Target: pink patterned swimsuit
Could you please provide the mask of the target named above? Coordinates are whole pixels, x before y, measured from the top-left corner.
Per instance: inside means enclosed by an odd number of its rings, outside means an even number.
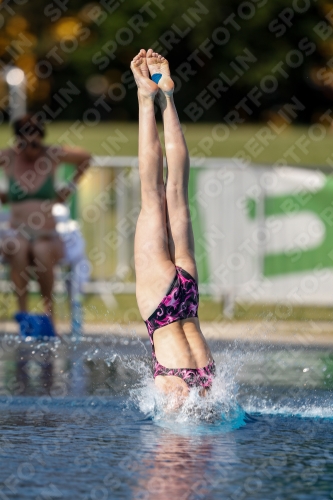
[[[215,373],[215,364],[213,360],[205,367],[196,369],[188,368],[166,368],[159,363],[156,358],[153,337],[154,331],[158,329],[174,322],[192,317],[197,317],[199,298],[198,286],[196,280],[188,273],[180,267],[176,266],[176,274],[168,292],[152,315],[145,321],[150,339],[152,347],[153,364],[154,378],[159,375],[170,376],[177,376],[183,379],[189,387],[200,387],[209,388],[212,384]]]

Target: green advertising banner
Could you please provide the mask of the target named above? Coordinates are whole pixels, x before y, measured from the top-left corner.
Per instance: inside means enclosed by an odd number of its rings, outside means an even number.
[[[236,167],[232,162],[228,165],[191,169],[190,199],[195,237],[200,282],[210,284],[222,294],[231,293],[241,300],[308,303],[321,304],[333,304],[331,293],[333,286],[333,178],[317,170],[288,167],[275,168],[263,166]]]

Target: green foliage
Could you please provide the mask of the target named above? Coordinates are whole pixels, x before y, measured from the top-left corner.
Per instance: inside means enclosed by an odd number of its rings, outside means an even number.
[[[322,1],[314,2],[307,10],[305,1],[302,5],[285,0],[270,2],[266,0],[248,2],[229,0],[218,2],[211,0],[156,1],[146,2],[136,0],[120,2],[108,0],[100,3],[87,0],[74,0],[70,2],[46,3],[41,0],[34,0],[33,5],[29,2],[14,6],[15,17],[7,12],[0,40],[0,57],[4,63],[14,62],[26,70],[29,65],[23,56],[33,54],[36,63],[46,58],[53,64],[53,74],[45,79],[49,87],[46,97],[38,87],[29,94],[31,108],[36,108],[48,101],[54,108],[58,105],[52,97],[71,80],[80,90],[80,97],[75,99],[61,112],[61,119],[81,118],[84,110],[94,105],[97,96],[87,90],[87,81],[93,75],[102,75],[106,80],[105,96],[113,111],[101,113],[101,118],[123,119],[136,117],[137,110],[135,89],[128,84],[128,72],[130,61],[140,48],[157,47],[169,58],[173,74],[177,77],[177,101],[182,119],[192,119],[186,109],[211,82],[223,73],[231,79],[238,75],[233,85],[217,99],[209,89],[210,102],[216,101],[199,116],[202,121],[223,120],[227,112],[234,108],[265,76],[274,74],[278,81],[278,87],[272,92],[264,92],[259,106],[250,106],[251,110],[242,110],[244,120],[266,117],[264,111],[274,112],[295,95],[304,103],[306,110],[298,118],[310,121],[317,110],[326,109],[330,102],[326,87],[313,78],[313,71],[325,66],[326,60],[330,58],[331,36],[323,41],[313,29],[324,18],[329,6]],[[17,57],[12,57],[7,50],[8,44],[19,38],[21,31],[12,28],[20,15],[29,22],[23,34],[36,37],[36,42]],[[108,88],[114,84],[123,86],[124,95],[122,99],[114,99],[112,92],[107,96]],[[302,62],[292,67],[285,62],[291,51],[298,51]],[[239,59],[245,50],[256,58],[245,67]],[[193,73],[188,78],[182,70],[185,62]],[[59,59],[47,56],[55,46]],[[273,70],[279,63],[284,68],[285,74]],[[205,50],[205,44],[209,40],[213,49]],[[189,31],[183,38],[178,31]],[[298,47],[303,39],[303,48]],[[70,50],[76,43],[78,48]]]

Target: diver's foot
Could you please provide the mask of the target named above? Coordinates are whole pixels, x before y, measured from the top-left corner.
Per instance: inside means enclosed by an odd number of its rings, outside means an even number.
[[[169,97],[173,94],[174,90],[174,83],[170,75],[169,63],[164,57],[151,49],[148,49],[146,56],[147,65],[151,76],[158,74],[162,75],[157,84],[159,88],[164,94],[165,96]]]
[[[149,74],[146,58],[146,51],[142,48],[139,53],[134,57],[131,63],[131,69],[133,73],[134,78],[138,87],[138,94],[143,97],[153,99],[159,90],[158,85],[150,79]]]

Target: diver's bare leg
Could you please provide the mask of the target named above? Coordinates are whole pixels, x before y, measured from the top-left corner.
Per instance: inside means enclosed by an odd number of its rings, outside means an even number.
[[[168,171],[166,189],[167,208],[169,239],[169,246],[172,260],[178,265],[184,268],[197,279],[197,273],[194,255],[194,239],[188,203],[188,193],[189,171],[190,166],[188,150],[179,120],[173,97],[174,84],[171,78],[168,62],[165,58],[149,49],[147,53],[147,64],[151,74],[158,73],[163,74],[158,84],[160,90],[158,95],[162,112],[164,128],[165,147]]]
[[[134,253],[135,257],[136,285],[138,306],[143,319],[147,319],[157,306],[169,287],[175,273],[174,265],[170,259],[168,244],[166,222],[166,197],[163,179],[163,168],[162,151],[157,129],[154,108],[154,99],[159,89],[157,85],[150,79],[146,59],[146,52],[142,49],[133,60],[131,66],[138,88],[139,114],[139,168],[141,183],[141,199],[142,205],[136,228]]]

